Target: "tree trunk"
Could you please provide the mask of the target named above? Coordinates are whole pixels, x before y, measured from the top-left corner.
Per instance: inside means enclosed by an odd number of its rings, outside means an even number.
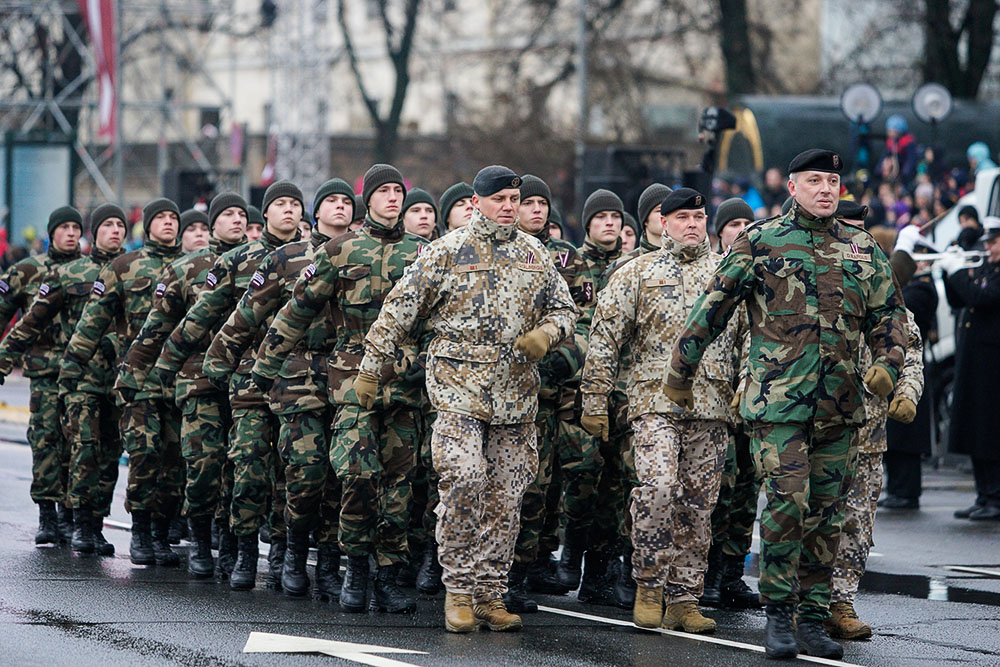
[[[729,95],[754,93],[757,89],[756,73],[752,60],[746,0],[719,0],[720,34],[721,49],[726,63],[726,75],[727,91]]]

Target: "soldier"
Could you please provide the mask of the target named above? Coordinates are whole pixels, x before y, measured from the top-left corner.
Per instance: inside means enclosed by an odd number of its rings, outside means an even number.
[[[209,245],[194,250],[172,263],[162,275],[156,289],[157,299],[138,336],[132,343],[120,368],[117,386],[138,390],[150,382],[174,390],[166,399],[176,405],[182,416],[180,431],[182,453],[186,466],[183,513],[188,518],[189,530],[195,547],[189,558],[188,572],[196,578],[211,577],[215,570],[211,549],[211,522],[214,514],[225,520],[227,513],[218,513],[222,503],[221,487],[226,453],[227,435],[231,422],[228,400],[205,376],[202,370],[203,350],[193,353],[176,376],[154,367],[165,341],[205,288],[207,275],[219,255],[244,243],[248,204],[235,192],[224,192],[211,199],[208,216],[193,209],[181,215],[182,240],[191,241],[196,234],[200,242],[201,230],[212,233]],[[235,562],[235,541],[226,520],[220,538],[220,575],[227,577]]]
[[[470,221],[474,208],[471,201],[474,194],[472,187],[466,183],[460,182],[451,186],[442,193],[438,203],[440,218],[444,228],[442,234],[466,226]]]
[[[72,452],[58,422],[64,415],[58,392],[58,361],[68,341],[80,311],[63,308],[66,295],[63,282],[72,283],[80,264],[79,239],[82,232],[82,216],[71,207],[62,207],[52,212],[47,226],[51,244],[46,257],[29,257],[12,266],[0,285],[0,318],[4,329],[18,308],[23,315],[0,345],[0,385],[11,372],[16,360],[22,360],[25,375],[30,378],[31,408],[29,435],[33,459],[31,496],[40,509],[39,531],[36,536],[36,544],[55,543],[60,538],[55,503],[72,507],[80,520],[73,533],[81,532],[81,540],[74,540],[73,548],[84,552],[93,551],[93,513],[90,507],[81,507],[78,499],[67,493],[72,484]],[[97,252],[118,252],[124,237],[124,222],[120,229],[111,225],[120,234],[113,249],[108,230],[99,234],[102,245]],[[99,227],[103,221],[95,217],[95,224]]]
[[[406,232],[420,237],[430,241],[437,237],[436,229],[438,221],[438,212],[433,199],[425,190],[415,188],[407,192],[402,208],[401,215]]]
[[[506,167],[492,166],[479,171],[474,182],[474,214],[467,227],[443,237],[426,249],[391,291],[364,341],[365,355],[353,387],[360,404],[371,407],[379,394],[381,368],[395,357],[398,349],[424,319],[434,335],[428,350],[426,380],[431,401],[438,412],[432,441],[433,465],[439,476],[436,538],[445,587],[445,627],[451,632],[468,632],[483,624],[495,631],[520,630],[521,618],[506,611],[502,597],[517,535],[522,494],[537,472],[535,421],[539,383],[536,363],[572,333],[578,313],[564,280],[547,257],[545,246],[517,229],[520,178]]]
[[[621,253],[627,254],[636,248],[638,243],[641,232],[637,221],[630,213],[623,212],[624,219],[620,234],[620,238],[622,242]]]
[[[302,596],[308,592],[310,583],[306,571],[310,532],[316,531],[317,552],[315,598],[327,601],[337,597],[342,582],[339,577],[340,553],[336,541],[339,488],[329,464],[330,413],[327,386],[327,364],[331,347],[333,328],[328,313],[323,313],[289,353],[276,359],[279,372],[274,379],[251,375],[280,421],[276,448],[284,463],[286,501],[284,518],[288,529],[280,585],[287,596]],[[244,358],[253,358],[276,311],[289,300],[296,280],[311,262],[316,251],[330,240],[330,234],[343,235],[352,218],[354,199],[350,186],[343,179],[331,179],[320,186],[313,200],[316,225],[309,239],[283,245],[264,258],[237,306],[212,341],[204,362],[210,377],[222,379],[235,372]]]
[[[535,421],[537,447],[539,456],[538,472],[526,490],[522,499],[520,528],[507,583],[508,589],[503,598],[508,610],[517,613],[537,611],[537,603],[526,595],[525,581],[529,568],[533,569],[539,584],[548,588],[550,592],[565,593],[565,589],[547,573],[550,553],[539,558],[539,541],[545,518],[546,501],[555,455],[555,443],[561,437],[571,437],[572,422],[579,372],[585,355],[589,328],[589,312],[594,304],[594,286],[587,265],[572,244],[551,238],[547,228],[551,192],[544,180],[532,175],[526,175],[521,179],[517,229],[538,239],[547,250],[548,257],[567,284],[574,302],[586,314],[577,320],[574,334],[548,353],[539,363],[540,385],[537,415]],[[594,591],[596,582],[585,582],[591,584],[581,589],[581,600]]]
[[[609,265],[621,255],[621,244],[620,233],[624,218],[623,204],[619,196],[607,189],[598,189],[587,198],[584,205],[582,219],[586,235],[584,243],[580,248],[581,252],[591,269],[592,276],[597,280]]]
[[[247,209],[247,217],[246,234],[247,242],[254,242],[260,240],[264,233],[265,227],[265,221],[261,210],[250,204]]]
[[[233,466],[233,492],[230,513],[230,526],[238,541],[238,557],[229,578],[231,590],[249,590],[255,586],[258,555],[258,532],[267,507],[267,497],[274,495],[274,503],[279,509],[284,501],[274,490],[273,474],[276,463],[273,449],[278,430],[276,420],[267,407],[266,399],[250,379],[251,358],[240,364],[236,372],[223,378],[213,375],[210,368],[203,367],[206,377],[221,391],[228,392],[233,423],[227,455]],[[243,244],[220,255],[206,276],[204,289],[165,342],[155,366],[168,374],[178,374],[191,356],[206,348],[214,331],[224,323],[249,285],[262,259],[284,243],[298,239],[298,223],[302,216],[303,196],[298,187],[289,181],[276,181],[264,192],[263,205],[266,228],[259,240]],[[272,526],[273,536],[269,556],[268,587],[279,588],[285,545],[283,525]]]
[[[681,628],[692,633],[714,632],[716,622],[703,616],[698,607],[710,538],[710,516],[719,488],[733,390],[731,381],[739,375],[741,330],[735,321],[707,352],[705,374],[696,378],[697,407],[679,408],[664,395],[663,373],[674,337],[720,259],[710,251],[706,230],[705,197],[693,190],[681,187],[666,197],[660,208],[665,236],[660,250],[638,257],[614,273],[600,296],[591,332],[590,347],[583,377],[583,426],[605,441],[609,434],[608,401],[616,379],[621,344],[631,343],[631,372],[628,383],[629,417],[634,433],[633,456],[639,484],[632,492],[633,577],[639,586],[633,609],[634,622],[641,627]]]
[[[761,596],[767,607],[766,655],[775,658],[794,657],[799,650],[822,657],[842,657],[843,648],[827,636],[822,624],[828,615],[831,569],[843,519],[842,506],[854,461],[853,432],[865,419],[855,364],[861,337],[865,337],[876,359],[863,384],[881,397],[890,393],[903,360],[902,307],[888,261],[871,236],[834,218],[840,187],[841,157],[834,152],[816,149],[799,154],[791,163],[788,187],[794,201],[788,214],[752,225],[737,238],[690,315],[674,347],[665,392],[676,404],[693,405],[692,381],[705,349],[724,330],[738,303],[745,301],[752,326],[747,383],[739,413],[751,430],[753,456],[765,483],[767,502],[761,521]],[[792,630],[797,603],[797,628]]]
[[[662,245],[662,237],[663,231],[659,209],[662,202],[673,190],[669,187],[660,183],[652,183],[641,193],[637,205],[637,213],[638,219],[643,228],[643,233],[639,242],[639,248],[644,248],[647,252],[654,250]]]
[[[338,605],[347,612],[364,612],[368,607],[369,556],[375,555],[377,566],[373,607],[392,613],[408,613],[415,610],[415,600],[398,587],[395,580],[407,557],[407,529],[409,521],[410,484],[409,477],[414,464],[416,431],[422,382],[410,380],[407,375],[420,350],[415,341],[409,342],[399,356],[380,369],[384,391],[377,407],[361,404],[350,386],[361,361],[363,337],[376,317],[386,295],[420,253],[425,241],[404,231],[400,214],[405,192],[401,173],[391,165],[375,164],[364,174],[363,193],[368,213],[362,230],[342,235],[316,251],[313,260],[295,286],[293,298],[277,313],[258,353],[254,371],[266,381],[275,378],[282,361],[329,304],[337,335],[330,364],[330,395],[336,407],[329,459],[342,486],[339,542],[348,559]]]
[[[135,339],[152,305],[156,282],[168,263],[177,257],[182,247],[176,242],[180,215],[175,203],[167,199],[155,199],[143,208],[143,227],[147,241],[143,247],[112,260],[100,273],[61,362],[60,381],[71,391],[77,388],[107,331],[111,328],[117,338],[118,356],[111,368],[118,368],[130,341]],[[178,437],[168,414],[154,399],[158,392],[127,390],[120,393],[123,404],[121,427],[129,457],[129,476],[125,507],[132,515],[132,538],[130,544],[130,558],[134,564],[176,565],[180,558],[170,550],[167,535],[171,519],[175,515],[183,476]]]

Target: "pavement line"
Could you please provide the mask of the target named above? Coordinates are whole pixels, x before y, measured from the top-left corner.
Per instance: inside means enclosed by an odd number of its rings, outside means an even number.
[[[551,613],[623,627],[628,627],[651,632],[656,632],[678,638],[725,646],[764,654],[764,647],[746,643],[709,636],[681,632],[659,628],[652,629],[640,628],[631,622],[540,605],[537,610]],[[840,666],[859,667],[852,663],[803,655],[799,655],[797,659],[820,664]]]
[[[940,566],[945,570],[960,572],[978,574],[993,578],[1000,578],[1000,570],[996,570],[966,566],[950,565]]]

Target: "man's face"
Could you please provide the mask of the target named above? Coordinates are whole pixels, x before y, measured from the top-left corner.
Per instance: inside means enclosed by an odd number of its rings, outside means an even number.
[[[246,227],[246,236],[249,243],[260,239],[263,234],[263,226],[258,223],[248,223]]]
[[[362,228],[364,223],[363,219],[361,220],[355,220],[350,223],[349,228],[350,231],[357,231]]]
[[[472,199],[474,205],[485,217],[502,225],[513,225],[517,220],[517,214],[520,202],[520,191],[516,188],[507,188],[487,196],[474,195]]]
[[[387,183],[378,188],[371,196],[368,205],[369,213],[374,220],[380,223],[391,226],[395,224],[398,220],[405,194],[402,185],[395,183]]]
[[[765,184],[768,189],[773,190],[778,190],[782,184],[782,172],[776,168],[772,167],[765,172]]]
[[[649,213],[645,222],[645,233],[648,240],[655,245],[661,245],[660,239],[663,233],[663,229],[661,217],[658,206]]]
[[[989,263],[1000,263],[1000,238],[995,238],[984,241],[984,247],[988,253],[988,259]]]
[[[617,211],[600,211],[590,219],[588,235],[593,242],[608,249],[614,248],[620,235],[623,221],[622,215]]]
[[[546,226],[550,207],[548,202],[544,197],[535,195],[527,198],[520,201],[518,212],[518,222],[519,228],[527,233],[534,235],[539,233]]]
[[[706,228],[707,218],[704,207],[697,209],[682,209],[674,211],[663,217],[663,226],[669,238],[688,246],[696,246],[706,238]]]
[[[175,241],[179,227],[179,219],[176,213],[172,211],[161,211],[154,216],[149,225],[149,235],[152,240],[167,245],[171,244]]]
[[[730,247],[735,239],[745,228],[747,224],[750,224],[750,220],[743,218],[739,218],[729,222],[719,233],[721,250],[725,250]]]
[[[975,219],[970,216],[964,216],[960,215],[958,219],[959,219],[960,228],[969,228],[978,227],[978,224]]]
[[[635,232],[631,226],[623,225],[620,236],[622,243],[621,252],[625,253],[629,252],[635,248],[637,240]]]
[[[405,231],[429,240],[433,235],[436,216],[434,208],[430,204],[422,203],[417,203],[408,208],[404,215],[403,219]]]
[[[470,221],[474,207],[472,197],[459,199],[449,211],[447,226],[449,231],[466,226]]]
[[[212,229],[213,236],[223,242],[231,244],[239,241],[244,235],[247,225],[247,215],[245,210],[237,206],[233,206],[224,210],[217,216]]]
[[[97,248],[105,252],[113,253],[118,251],[121,247],[124,241],[126,233],[126,227],[125,223],[121,218],[113,217],[103,221],[97,229],[95,233],[95,244]]]
[[[294,237],[302,216],[302,203],[294,197],[279,197],[270,203],[264,215],[268,230],[280,239],[287,240]]]
[[[51,244],[58,252],[69,253],[76,251],[79,246],[79,240],[82,233],[81,226],[75,222],[63,222],[54,229],[51,238]]]
[[[557,224],[553,223],[549,223],[549,232],[550,238],[559,239],[561,240],[563,236],[562,232],[562,228]]]
[[[345,195],[339,194],[332,194],[325,197],[317,209],[317,225],[324,234],[331,237],[347,230],[353,215],[353,199]]]
[[[187,226],[181,236],[182,252],[188,253],[201,248],[208,247],[210,239],[210,232],[208,226],[201,222],[196,222]]]
[[[299,221],[298,228],[299,234],[301,240],[307,240],[311,238],[312,232],[312,227],[311,223],[307,220],[303,218],[303,219]]]
[[[788,188],[790,193],[804,210],[816,217],[828,217],[834,214],[839,200],[840,182],[840,174],[812,171],[806,171],[794,175],[788,182]]]

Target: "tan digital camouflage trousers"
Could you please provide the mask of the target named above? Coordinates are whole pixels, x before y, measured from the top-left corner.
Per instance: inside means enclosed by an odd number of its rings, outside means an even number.
[[[640,585],[653,588],[663,586],[665,604],[701,598],[710,540],[710,519],[719,491],[728,437],[725,422],[701,420],[675,420],[659,414],[646,414],[633,421],[634,438],[633,451],[638,484],[632,492],[633,577]]]
[[[507,575],[512,562],[519,525],[522,496],[537,473],[538,459],[535,424],[491,425],[471,417],[447,412],[439,412],[433,427],[431,446],[434,467],[438,474],[439,503],[436,508],[438,519],[436,530],[439,560],[443,570],[443,583],[449,593],[473,594],[475,602],[484,602],[501,597],[506,590]]]
[[[859,453],[856,472],[846,498],[845,517],[833,570],[831,602],[853,602],[861,578],[864,573],[870,549],[873,545],[873,530],[877,501],[881,491],[883,479],[882,452],[870,453]]]

